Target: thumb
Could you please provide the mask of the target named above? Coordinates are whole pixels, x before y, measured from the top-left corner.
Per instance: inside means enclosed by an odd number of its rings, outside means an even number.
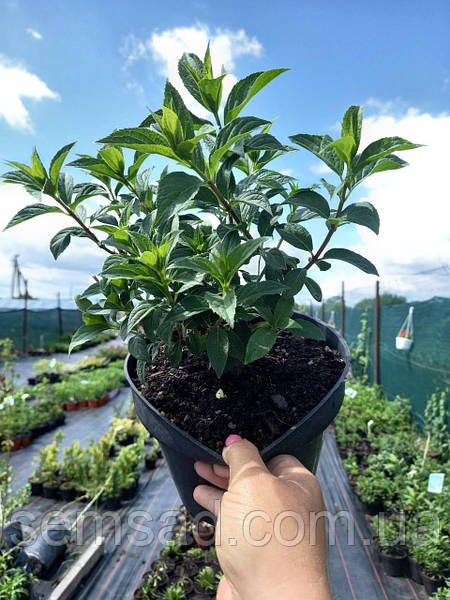
[[[269,473],[262,459],[256,446],[246,439],[231,442],[232,443],[224,448],[223,455],[224,460],[230,469],[229,489],[234,484],[245,477],[256,475],[263,473]]]

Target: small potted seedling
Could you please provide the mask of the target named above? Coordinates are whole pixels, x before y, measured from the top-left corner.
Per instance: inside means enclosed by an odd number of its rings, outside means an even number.
[[[72,339],[71,350],[93,340],[106,331],[118,332],[128,343],[127,378],[132,388],[137,414],[150,432],[155,431],[183,501],[194,515],[200,510],[191,496],[199,480],[194,469],[194,461],[222,462],[221,453],[225,439],[232,431],[250,439],[258,446],[265,461],[281,453],[295,454],[310,470],[316,470],[323,432],[341,407],[350,357],[347,345],[336,329],[294,310],[296,294],[305,289],[319,302],[323,296],[315,274],[330,269],[334,260],[347,262],[367,273],[377,275],[376,267],[367,259],[346,247],[329,247],[336,230],[356,223],[378,233],[380,220],[376,208],[368,202],[351,203],[350,198],[357,186],[377,172],[403,168],[407,164],[394,153],[418,147],[401,137],[386,137],[361,148],[362,106],[351,106],[343,116],[340,136],[335,141],[328,135],[295,134],[288,138],[295,147],[274,137],[272,119],[252,116],[247,106],[253,97],[287,69],[276,69],[254,73],[235,83],[227,98],[222,99],[224,73],[215,78],[209,46],[203,59],[194,54],[183,54],[178,65],[183,85],[208,115],[200,118],[190,111],[171,82],[166,83],[162,108],[151,112],[138,127],[116,130],[100,140],[96,156],[82,154],[69,165],[89,173],[87,182],[75,184],[71,175],[60,171],[73,143],[60,148],[46,170],[36,150],[29,165],[10,161],[13,170],[2,175],[5,183],[22,185],[35,196],[43,193],[45,201],[22,208],[9,222],[8,228],[44,213],[60,213],[74,222],[57,233],[49,244],[56,259],[75,237],[84,237],[105,252],[106,259],[93,284],[75,299],[85,322]],[[331,170],[334,181],[300,183],[276,169],[272,162],[300,148],[311,152]],[[152,176],[147,160],[157,155],[170,160],[170,168]],[[324,238],[313,240],[317,227],[310,227],[311,220],[323,224]],[[129,165],[122,149],[134,151]],[[96,196],[102,200],[93,210]]]
[[[182,586],[176,584],[172,584],[163,591],[161,595],[161,600],[184,600],[187,596]]]
[[[444,586],[446,578],[450,577],[450,536],[440,533],[438,537],[434,534],[429,535],[414,547],[414,553],[421,566],[421,575],[423,584],[429,596],[434,593],[440,588]]]
[[[375,516],[374,523],[375,530],[378,532],[378,543],[380,550],[380,556],[381,562],[386,573],[393,577],[402,577],[405,573],[407,566],[407,553],[404,549],[400,547],[399,539],[400,531],[400,525],[399,521],[393,521],[386,519],[381,519]]]
[[[168,559],[172,560],[176,564],[182,562],[181,545],[173,540],[166,541],[166,543],[161,552],[161,559]]]
[[[159,572],[150,572],[144,575],[143,581],[139,589],[135,593],[134,598],[147,600],[147,598],[153,600],[159,598],[161,592],[167,585],[169,581],[167,574]]]
[[[40,468],[39,471],[43,481],[42,487],[44,498],[57,499],[60,482],[60,464],[58,459],[59,447],[63,439],[63,435],[60,430],[55,436],[51,444],[41,449],[39,453]]]
[[[214,593],[217,589],[220,579],[217,575],[216,571],[210,566],[206,566],[201,569],[197,575],[194,580],[194,586],[196,593],[204,594],[209,592],[209,594]]]

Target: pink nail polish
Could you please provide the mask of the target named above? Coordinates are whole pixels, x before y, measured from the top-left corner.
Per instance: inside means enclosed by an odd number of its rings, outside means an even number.
[[[226,438],[225,442],[225,446],[227,447],[234,443],[243,439],[240,435],[236,434],[231,434]]]

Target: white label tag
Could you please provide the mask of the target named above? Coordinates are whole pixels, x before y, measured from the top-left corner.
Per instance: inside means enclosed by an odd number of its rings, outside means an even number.
[[[444,482],[445,473],[432,473],[429,475],[428,486],[427,491],[434,493],[442,493]]]
[[[351,388],[346,388],[345,393],[348,396],[352,399],[356,397],[357,393],[357,392],[355,389]]]

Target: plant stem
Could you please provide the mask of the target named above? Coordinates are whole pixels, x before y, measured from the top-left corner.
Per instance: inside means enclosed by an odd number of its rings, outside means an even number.
[[[306,271],[312,266],[319,260],[321,255],[328,244],[332,236],[337,229],[337,225],[331,225],[329,230],[317,252],[313,254],[310,260],[304,268]],[[335,217],[339,217],[346,199],[346,186],[344,186],[340,195],[340,199],[338,207],[335,214]]]
[[[105,247],[99,239],[83,222],[76,214],[73,210],[61,201],[58,197],[54,196],[54,198],[56,201],[62,208],[66,215],[74,219],[79,225],[86,233],[88,237],[98,245],[98,247],[104,250],[110,254],[116,254],[115,252]]]
[[[230,217],[237,225],[242,226],[243,224],[239,217],[237,215],[232,207],[229,203],[224,197],[219,190],[216,185],[212,180],[206,180],[207,183],[213,191],[228,213]],[[249,239],[252,239],[252,236],[249,231],[245,227],[244,232],[245,236]]]

